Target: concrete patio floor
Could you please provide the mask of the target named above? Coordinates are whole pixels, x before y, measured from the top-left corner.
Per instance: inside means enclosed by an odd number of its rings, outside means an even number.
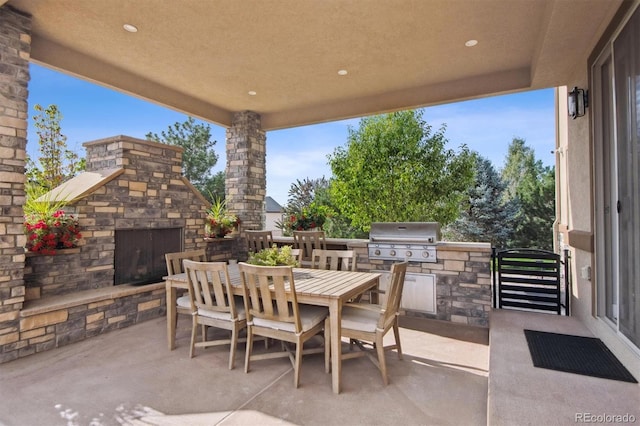
[[[564,334],[593,337],[592,333],[577,318],[547,314],[500,310],[493,310],[490,319],[490,363],[488,413],[488,425],[505,425],[571,425],[579,423],[615,424],[625,423],[640,424],[640,384],[598,378],[534,367],[530,355],[523,330],[528,329]],[[629,420],[616,422],[614,416],[620,416]],[[609,416],[612,421],[601,421],[598,416],[605,420]]]
[[[235,370],[228,370],[228,348],[223,346],[197,350],[195,358],[190,359],[188,350],[190,323],[183,315],[178,324],[177,348],[173,351],[167,350],[165,318],[156,319],[81,342],[0,365],[0,424],[8,426],[52,425],[243,425],[286,424],[309,425],[388,425],[397,424],[486,425],[488,370],[488,330],[429,321],[405,321],[405,326],[426,328],[429,332],[401,328],[404,358],[401,362],[393,352],[387,355],[390,383],[385,387],[375,366],[366,357],[343,362],[342,394],[332,394],[331,375],[325,373],[322,355],[308,355],[303,361],[299,389],[293,388],[293,372],[290,362],[285,358],[254,362],[248,375],[243,372],[244,345],[240,344]]]
[[[562,333],[590,336],[588,330],[575,318],[511,311],[493,311],[490,330],[435,321],[402,318],[401,336],[405,356],[402,362],[391,352],[387,359],[391,384],[385,387],[376,368],[365,358],[344,361],[342,394],[334,395],[331,390],[331,376],[324,373],[322,355],[306,356],[303,362],[300,389],[293,389],[293,370],[286,358],[255,362],[249,374],[243,372],[243,344],[239,349],[235,370],[227,370],[228,352],[226,347],[200,349],[192,360],[188,350],[189,322],[182,316],[178,326],[177,348],[172,352],[166,348],[165,319],[156,319],[81,342],[0,365],[0,426],[58,425],[76,426],[93,425],[283,425],[568,425],[576,423],[576,414],[633,416],[635,423],[640,422],[640,385],[547,370],[533,367],[522,330],[526,328]]]

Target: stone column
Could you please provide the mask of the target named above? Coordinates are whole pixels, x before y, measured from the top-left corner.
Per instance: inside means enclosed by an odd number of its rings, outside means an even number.
[[[31,18],[22,14],[7,6],[2,6],[0,10],[0,81],[0,278],[0,362],[16,357],[19,337],[19,312],[22,307],[25,292],[24,279],[25,255],[24,251],[25,237],[23,230],[23,206],[25,202],[25,180],[26,134],[28,113],[27,96],[28,98],[29,64],[31,37]]]
[[[266,134],[261,128],[260,114],[250,111],[245,111],[234,114],[231,127],[226,130],[226,151],[227,155],[226,174],[226,190],[227,208],[237,214],[241,221],[241,229],[263,229],[265,224],[264,209],[264,202],[266,194]]]

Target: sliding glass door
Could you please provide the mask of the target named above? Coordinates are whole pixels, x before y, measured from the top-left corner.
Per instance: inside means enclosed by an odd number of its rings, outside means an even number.
[[[597,196],[596,216],[598,225],[598,275],[599,315],[608,319],[619,332],[640,348],[640,9],[637,9],[610,46],[606,48],[594,66],[593,72],[595,149]]]

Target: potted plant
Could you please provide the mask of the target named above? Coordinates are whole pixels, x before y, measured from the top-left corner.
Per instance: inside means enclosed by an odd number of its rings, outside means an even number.
[[[226,200],[222,199],[215,199],[208,211],[205,226],[205,238],[223,238],[230,233],[237,230],[240,222],[239,218],[235,214],[228,212],[226,205]]]
[[[279,248],[275,244],[270,248],[266,248],[254,253],[250,253],[247,263],[262,266],[292,266],[296,267],[299,266],[297,259],[292,253],[292,247],[287,245]]]

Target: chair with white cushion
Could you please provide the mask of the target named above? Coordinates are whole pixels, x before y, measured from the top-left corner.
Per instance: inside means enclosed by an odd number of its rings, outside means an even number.
[[[249,372],[251,361],[280,357],[289,357],[294,368],[294,386],[298,388],[302,356],[311,353],[325,352],[325,370],[329,372],[329,333],[328,308],[323,307],[298,304],[295,289],[293,268],[289,266],[257,266],[242,262],[238,264],[243,286],[245,309],[247,313],[247,339],[245,359],[245,372]],[[252,354],[254,336],[261,336],[295,344],[295,357],[290,350],[274,353]],[[324,329],[325,348],[315,348],[302,351],[304,343],[319,333]]]
[[[398,319],[405,276],[408,262],[394,263],[391,268],[391,280],[386,301],[383,305],[378,305],[359,303],[348,303],[343,308],[341,322],[341,336],[349,338],[351,343],[359,347],[360,351],[348,352],[341,355],[342,359],[346,359],[363,356],[367,356],[380,370],[384,384],[388,385],[388,378],[385,357],[385,350],[397,349],[398,358],[402,360],[402,352],[400,340]],[[395,345],[383,346],[383,338],[390,329],[394,330]],[[374,350],[377,354],[377,359],[373,354]],[[364,345],[372,345],[372,349]]]
[[[168,253],[165,254],[165,258],[167,270],[167,275],[175,275],[185,272],[183,268],[183,260],[186,259],[197,261],[206,261],[206,249],[199,249],[197,250],[193,250],[180,252]],[[176,303],[176,310],[177,314],[191,315],[191,310],[190,299],[188,293],[186,293],[177,298]],[[172,325],[173,333],[173,339],[175,342],[175,333],[178,315],[175,315],[174,322]]]
[[[190,352],[190,357],[194,356],[195,347],[206,347],[230,344],[229,369],[233,369],[239,332],[246,327],[246,318],[244,304],[241,298],[234,297],[231,286],[227,264],[223,262],[199,262],[184,260],[184,268],[188,278],[192,320],[192,328]],[[231,331],[230,339],[207,340],[207,334],[203,333],[202,342],[195,342],[198,325],[220,328]]]

